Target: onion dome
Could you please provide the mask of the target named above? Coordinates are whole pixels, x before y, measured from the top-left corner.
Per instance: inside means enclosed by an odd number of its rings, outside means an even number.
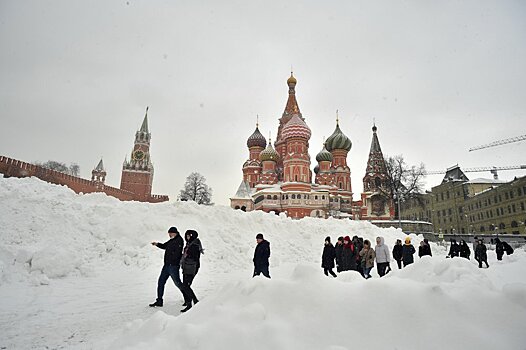
[[[318,162],[327,161],[332,162],[333,158],[332,154],[327,150],[325,144],[322,150],[316,155],[316,161]]]
[[[320,169],[319,165],[316,165],[314,168],[315,175],[316,174],[318,174]]]
[[[279,157],[279,155],[272,146],[272,145],[269,139],[269,143],[268,143],[266,148],[260,154],[260,159],[262,162],[265,161],[277,161]]]
[[[332,135],[327,138],[326,143],[326,148],[328,151],[332,151],[337,149],[341,149],[345,150],[350,151],[352,144],[351,140],[342,132],[340,128],[338,123],[337,122],[336,128]]]
[[[294,137],[298,137],[303,138],[309,140],[311,136],[311,130],[303,120],[296,114],[295,114],[284,127],[282,131],[282,139],[286,139]]]
[[[288,78],[287,83],[289,85],[293,85],[297,84],[297,81],[295,77],[294,77],[292,72],[291,71],[291,76]]]
[[[266,139],[261,133],[259,129],[257,125],[256,128],[252,135],[248,138],[247,143],[248,148],[254,147],[258,147],[265,148],[267,144]]]

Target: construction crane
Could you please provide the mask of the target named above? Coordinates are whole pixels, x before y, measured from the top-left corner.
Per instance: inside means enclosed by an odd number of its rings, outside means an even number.
[[[484,172],[488,171],[492,173],[494,178],[494,179],[498,179],[498,175],[497,171],[515,170],[526,169],[526,165],[519,165],[515,166],[508,166],[494,167],[496,166],[490,167],[482,167],[470,168],[462,169],[463,172]],[[449,169],[441,171],[427,171],[426,170],[425,175],[427,175],[446,174],[448,170],[453,169],[449,167]],[[454,167],[453,168],[458,167],[458,165]]]
[[[521,141],[526,140],[526,135],[522,135],[520,136],[514,137],[502,140],[495,141],[488,144],[478,146],[470,148],[469,152],[482,149],[493,147],[510,143],[518,142]],[[502,169],[505,170],[511,170],[509,169]]]

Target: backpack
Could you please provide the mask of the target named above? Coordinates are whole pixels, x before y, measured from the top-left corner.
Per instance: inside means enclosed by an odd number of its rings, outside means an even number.
[[[514,250],[513,249],[507,242],[503,242],[503,246],[505,251],[507,255],[509,255],[513,254]]]

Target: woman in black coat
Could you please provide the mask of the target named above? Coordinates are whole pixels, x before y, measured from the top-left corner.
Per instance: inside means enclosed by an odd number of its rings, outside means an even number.
[[[460,256],[469,260],[470,258],[471,251],[469,247],[465,241],[463,240],[461,240],[460,245]]]
[[[192,306],[192,302],[195,304],[199,301],[191,287],[194,278],[197,272],[198,267],[200,264],[200,255],[201,251],[200,246],[200,241],[196,239],[198,235],[196,231],[192,230],[187,230],[185,234],[185,239],[187,243],[184,249],[183,257],[181,261],[181,264],[183,276],[183,282],[182,291],[186,302],[182,305],[186,307],[180,312],[187,312]]]
[[[342,253],[342,267],[341,271],[357,270],[357,265],[356,261],[358,253],[354,245],[351,241],[349,236],[344,237],[344,243]]]
[[[489,265],[487,261],[487,249],[485,245],[484,244],[482,239],[480,239],[476,248],[475,253],[475,258],[479,263],[479,268],[482,268],[482,262],[485,262],[487,268],[489,268]]]
[[[402,267],[402,263],[403,251],[402,241],[399,239],[398,238],[394,247],[393,248],[393,252],[392,250],[393,257],[396,261],[399,269],[403,268]]]
[[[343,243],[343,237],[339,237],[335,247],[335,254],[336,262],[337,272],[341,272],[342,261]]]
[[[322,263],[321,267],[324,269],[324,273],[327,277],[330,272],[331,276],[336,277],[336,275],[333,270],[335,266],[334,262],[336,257],[336,253],[335,248],[330,241],[330,237],[326,237],[325,241],[325,245],[323,250],[322,259]]]

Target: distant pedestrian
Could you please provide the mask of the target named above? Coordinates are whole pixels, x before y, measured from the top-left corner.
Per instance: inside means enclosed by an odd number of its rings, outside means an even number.
[[[489,265],[487,261],[487,249],[485,245],[484,244],[482,239],[479,239],[478,244],[476,248],[475,254],[475,258],[478,262],[479,264],[479,268],[482,268],[482,262],[484,262],[485,263],[487,268],[489,268]]]
[[[466,240],[461,240],[460,243],[459,247],[460,253],[459,251],[459,256],[465,258],[469,260],[471,252],[469,247],[465,241]]]
[[[259,233],[256,235],[256,239],[257,245],[254,254],[253,262],[254,264],[254,270],[253,277],[258,276],[261,274],[268,278],[271,278],[269,272],[270,245],[270,243],[264,239],[263,234]]]
[[[185,303],[182,305],[186,307],[180,312],[187,312],[192,306],[192,302],[195,304],[199,302],[191,286],[192,283],[196,275],[201,253],[199,240],[197,242],[198,233],[194,230],[187,230],[185,233],[186,246],[185,246],[181,264],[183,275],[183,286],[182,290],[184,295]]]
[[[343,241],[343,237],[339,236],[335,248],[336,264],[337,268],[337,272],[341,272],[342,265],[342,261]]]
[[[393,257],[396,261],[399,269],[403,268],[402,267],[403,249],[402,242],[399,238],[398,240],[397,238],[395,246],[393,248]]]
[[[334,277],[337,277],[333,270],[335,266],[335,262],[336,254],[335,248],[332,244],[330,238],[331,237],[326,237],[324,245],[324,247],[322,255],[322,266],[320,266],[324,269],[324,273],[327,277],[329,273]]]
[[[420,243],[419,248],[418,254],[421,259],[424,256],[431,256],[431,250],[429,244],[427,244],[423,239]]]
[[[365,240],[364,242],[364,246],[360,252],[359,255],[361,259],[361,263],[363,274],[362,272],[362,276],[366,279],[373,277],[369,274],[374,266],[374,263],[376,255],[374,250],[371,246],[371,244],[369,240]]]
[[[459,256],[460,248],[455,239],[450,239],[451,244],[449,252],[447,256],[447,258],[452,258],[457,257]]]
[[[361,257],[359,256],[359,252],[363,249],[364,245],[363,237],[359,237],[355,235],[352,239],[352,244],[354,245],[356,253],[356,269],[359,273],[363,275],[363,269],[361,263]]]
[[[411,239],[410,237],[406,237],[405,239],[405,243],[402,248],[402,259],[404,267],[405,267],[414,262],[414,258],[413,255],[414,255],[416,251],[414,247],[411,243]]]
[[[382,277],[385,275],[390,263],[391,258],[390,253],[388,246],[384,242],[384,237],[376,237],[376,244],[375,248],[377,267],[377,271],[380,277]]]
[[[176,287],[182,292],[182,287],[183,285],[179,274],[180,264],[184,243],[176,227],[169,227],[168,234],[170,238],[167,242],[163,243],[153,241],[151,244],[161,249],[165,250],[164,257],[164,264],[158,279],[157,294],[157,298],[155,302],[148,305],[151,307],[163,307],[163,298],[165,285],[169,277],[171,277]]]
[[[496,245],[495,250],[497,258],[497,260],[501,261],[504,254],[504,248],[503,244],[499,238],[495,238],[495,240]]]
[[[341,271],[356,270],[357,270],[356,262],[356,258],[358,255],[358,253],[355,246],[354,245],[351,241],[349,236],[344,237],[344,243],[342,253],[342,267]]]

